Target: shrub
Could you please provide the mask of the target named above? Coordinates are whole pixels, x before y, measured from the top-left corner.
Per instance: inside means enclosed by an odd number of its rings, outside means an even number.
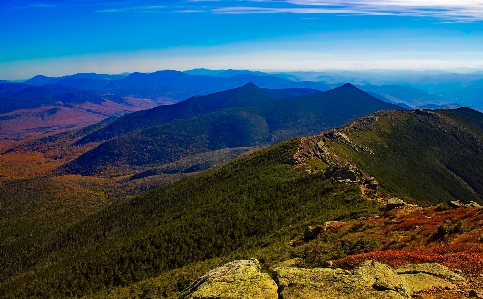
[[[377,225],[375,222],[374,224],[362,222],[357,222],[349,228],[348,232],[362,232],[373,228],[377,226]]]
[[[361,236],[354,239],[350,238],[345,238],[341,240],[341,247],[344,254],[349,255],[356,254],[364,252],[367,252],[376,248],[380,246],[379,242],[374,238],[372,237]]]
[[[433,238],[438,238],[436,239],[442,238],[448,235],[456,233],[464,233],[468,231],[469,230],[468,228],[462,219],[460,219],[454,225],[450,224],[452,223],[444,222],[438,225],[436,232],[433,234]]]
[[[462,219],[461,219],[459,220],[458,220],[456,224],[455,224],[453,228],[452,233],[464,233],[469,231],[468,227],[466,225]]]

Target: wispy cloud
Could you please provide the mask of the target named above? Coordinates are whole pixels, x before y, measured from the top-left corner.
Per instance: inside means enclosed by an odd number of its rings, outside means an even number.
[[[286,0],[282,2],[296,6],[293,12],[297,12],[300,7],[325,7],[320,13],[339,13],[340,10],[346,10],[350,13],[365,14],[371,15],[380,14],[432,17],[454,20],[483,20],[483,0],[462,0],[458,1],[450,0],[350,0],[331,0],[327,1],[321,0]],[[272,1],[272,3],[279,2],[277,1]]]
[[[235,14],[260,13],[283,13],[306,14],[363,14],[365,13],[358,10],[347,8],[330,8],[308,7],[302,7],[288,8],[280,7],[276,8],[272,7],[242,7],[238,6],[236,7],[231,7],[217,8],[212,10],[213,13]],[[391,13],[385,12],[374,12],[371,14],[378,15],[386,15]]]
[[[119,6],[96,11],[99,12],[160,12],[158,11],[185,13],[190,12],[202,12],[220,14],[272,14],[276,13],[295,14],[332,14],[355,15],[387,15],[408,16],[437,18],[447,22],[483,21],[483,0],[463,0],[457,1],[449,0],[336,0],[174,0],[163,2],[163,6],[152,5],[126,6]]]
[[[113,13],[128,12],[147,13],[158,12],[163,10],[166,9],[166,6],[151,5],[147,5],[145,6],[134,6],[128,7],[114,8],[97,10],[94,12],[103,13]]]

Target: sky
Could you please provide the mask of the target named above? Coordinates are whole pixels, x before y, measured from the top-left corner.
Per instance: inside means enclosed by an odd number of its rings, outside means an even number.
[[[0,0],[0,79],[7,80],[27,79],[36,75],[59,76],[83,72],[94,72],[98,73],[149,72],[165,69],[185,70],[196,68],[223,69],[246,69],[268,71],[377,70],[433,70],[470,71],[483,69],[483,0],[438,1],[434,0],[327,0],[195,0],[135,1],[131,0],[103,1],[84,0],[42,1]]]

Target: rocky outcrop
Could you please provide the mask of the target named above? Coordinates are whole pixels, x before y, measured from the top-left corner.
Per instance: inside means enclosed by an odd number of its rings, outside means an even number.
[[[307,298],[338,298],[357,299],[372,298],[376,299],[391,298],[397,299],[410,298],[409,289],[404,280],[400,278],[394,270],[385,265],[376,262],[366,261],[352,271],[339,269],[321,268],[310,269],[283,267],[274,270],[276,279],[278,283],[280,296],[284,299]]]
[[[423,264],[412,264],[399,267],[396,271],[406,281],[411,293],[415,293],[436,287],[445,288],[450,288],[453,282],[464,281],[464,278],[450,270],[446,267],[435,263],[427,263]]]
[[[419,274],[423,273],[451,281],[464,281],[465,279],[461,276],[452,271],[448,268],[442,265],[435,263],[425,263],[421,264],[411,264],[402,266],[396,269],[397,274]]]
[[[386,205],[386,211],[389,211],[396,208],[405,206],[406,204],[402,199],[396,198],[389,198]]]
[[[298,150],[292,159],[295,166],[304,166],[309,168],[308,173],[315,171],[323,171],[325,177],[337,183],[344,183],[351,184],[356,183],[360,185],[362,193],[368,198],[377,199],[379,184],[374,178],[364,173],[356,166],[347,161],[335,153],[335,151],[327,143],[334,142],[346,145],[351,149],[357,152],[362,151],[372,153],[369,148],[356,144],[342,131],[332,130],[328,130],[318,135],[310,137],[302,137],[300,140]],[[313,159],[319,159],[327,168],[318,170],[310,169],[310,163],[305,163]]]
[[[324,172],[325,177],[332,178],[337,182],[357,183],[361,181],[364,176],[362,172],[356,167],[350,164],[347,164],[342,166],[332,166],[328,168]]]
[[[467,203],[466,204],[462,202],[459,200],[451,200],[453,201],[448,201],[447,203],[450,207],[455,208],[460,208],[477,207],[481,207],[481,205],[473,201],[470,201]]]
[[[183,293],[179,298],[195,298],[199,299],[206,298],[242,298],[265,299],[273,299],[278,298],[277,291],[278,287],[268,274],[260,272],[260,265],[257,259],[251,259],[249,260],[240,260],[231,262],[210,271],[196,281],[187,289]]]
[[[403,266],[395,270],[386,265],[372,261],[365,261],[351,271],[347,270],[327,268],[318,268],[308,269],[295,267],[300,264],[298,260],[292,260],[279,264],[271,271],[275,281],[267,274],[261,273],[258,260],[252,259],[232,262],[208,272],[189,287],[180,298],[270,298],[293,299],[298,298],[305,299],[327,298],[350,299],[410,299],[412,294],[438,287],[451,288],[453,283],[464,281],[464,278],[445,267],[438,264],[413,264]]]

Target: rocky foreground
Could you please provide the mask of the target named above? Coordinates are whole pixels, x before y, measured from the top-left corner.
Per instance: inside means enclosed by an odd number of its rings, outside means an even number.
[[[413,205],[402,205],[385,213],[382,217],[376,217],[355,222],[332,222],[308,227],[302,236],[294,240],[292,246],[309,246],[338,234],[343,234],[345,238],[357,239],[363,236],[374,238],[380,246],[374,246],[362,253],[352,254],[338,259],[321,262],[315,267],[302,258],[297,258],[280,263],[263,270],[258,260],[254,259],[233,261],[210,271],[201,277],[182,293],[181,298],[335,298],[341,299],[414,298],[437,299],[483,298],[483,208],[451,202],[450,203],[424,209]],[[335,240],[333,244],[338,244],[339,240]]]
[[[228,263],[207,273],[190,286],[180,298],[264,298],[268,299],[281,298],[287,299],[298,298],[333,298],[384,299],[388,298],[399,299],[405,299],[422,296],[428,298],[443,294],[450,296],[449,291],[464,288],[467,284],[466,279],[462,276],[444,266],[434,263],[410,264],[394,269],[384,264],[368,260],[363,262],[351,271],[338,268],[316,268],[310,269],[281,265],[272,269],[270,274],[260,272],[260,263],[255,259],[249,260],[239,260]],[[472,289],[458,298],[470,297],[481,298],[483,293]]]

